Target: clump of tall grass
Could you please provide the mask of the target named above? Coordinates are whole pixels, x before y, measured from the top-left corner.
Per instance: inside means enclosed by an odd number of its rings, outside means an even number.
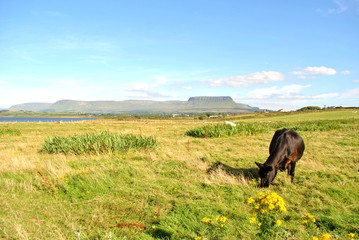
[[[5,129],[0,129],[0,136],[19,136],[21,135],[21,131],[17,129],[13,129],[3,128]]]
[[[348,120],[324,120],[293,122],[269,122],[247,123],[244,122],[240,123],[236,123],[236,126],[233,126],[226,124],[209,125],[200,127],[186,131],[185,135],[200,138],[216,138],[221,137],[238,135],[247,136],[255,135],[261,133],[273,131],[284,128],[291,129],[298,131],[308,131],[312,132],[317,131],[328,131],[341,129],[346,128],[352,128],[351,124],[355,123],[355,120],[350,119]]]
[[[239,123],[235,126],[233,126],[226,124],[220,124],[200,127],[186,131],[185,135],[200,138],[205,138],[209,137],[209,138],[229,136],[239,135],[246,136],[254,135],[260,133],[265,132],[269,130],[267,125],[261,124],[243,123]]]
[[[59,153],[80,155],[81,154],[99,154],[104,153],[125,152],[131,149],[137,150],[146,149],[151,149],[157,147],[157,142],[156,138],[151,136],[147,137],[138,135],[128,134],[118,134],[106,132],[101,132],[99,133],[90,133],[79,135],[74,135],[67,137],[56,136],[47,138],[44,143],[40,152],[47,153]]]
[[[316,121],[311,121],[299,122],[287,124],[286,128],[292,129],[298,131],[312,131],[310,132],[317,131],[327,131],[340,129],[344,127],[345,127],[345,125],[350,123],[350,121],[330,120],[320,120]],[[275,123],[277,124],[272,124],[272,126],[282,125],[284,123]]]

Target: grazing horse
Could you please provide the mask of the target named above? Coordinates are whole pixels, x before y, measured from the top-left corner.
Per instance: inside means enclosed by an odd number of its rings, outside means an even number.
[[[294,179],[296,162],[302,157],[305,147],[303,140],[299,134],[293,130],[284,129],[276,131],[272,139],[270,144],[269,151],[270,155],[265,163],[261,164],[262,163],[254,162],[259,168],[259,175],[261,179],[260,187],[268,187],[273,181],[276,176],[278,170],[283,171],[287,169],[288,173],[291,177],[291,182],[294,183]]]

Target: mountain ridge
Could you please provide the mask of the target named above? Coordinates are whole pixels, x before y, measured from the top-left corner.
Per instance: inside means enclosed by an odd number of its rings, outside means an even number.
[[[143,100],[104,101],[91,101],[69,100],[60,100],[54,103],[25,103],[11,106],[9,110],[17,111],[21,110],[26,111],[55,112],[69,112],[82,113],[105,114],[117,114],[140,113],[179,113],[212,112],[236,112],[241,113],[259,111],[259,108],[240,103],[236,103],[230,96],[197,96],[195,97],[190,97],[187,101],[173,100],[165,101]]]

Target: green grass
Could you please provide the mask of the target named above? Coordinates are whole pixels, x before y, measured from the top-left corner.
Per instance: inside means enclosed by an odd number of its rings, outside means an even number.
[[[259,125],[258,124],[246,123],[240,123],[235,126],[233,126],[226,124],[222,124],[210,125],[197,128],[186,131],[186,135],[194,137],[204,138],[211,137],[209,138],[216,137],[234,136],[237,135],[247,136],[254,135],[260,133],[265,132],[269,130],[267,125],[263,124]]]
[[[256,134],[272,131],[276,129],[285,128],[292,129],[298,131],[325,131],[338,130],[346,127],[350,127],[357,121],[354,119],[350,119],[348,120],[326,120],[304,121],[291,123],[278,121],[274,122],[252,123],[240,122],[233,126],[225,124],[208,125],[192,129],[186,131],[186,135],[189,136],[201,138],[223,137],[239,135],[244,136],[258,135]]]
[[[128,134],[124,134],[120,135],[107,132],[101,132],[99,133],[92,133],[77,135],[73,135],[69,137],[65,137],[57,136],[46,139],[44,143],[40,152],[45,153],[56,153],[73,154],[77,155],[82,154],[102,154],[118,152],[124,152],[133,149],[139,150],[144,149],[153,149],[157,144],[157,140],[153,137],[145,137],[138,135]]]
[[[21,131],[18,129],[2,128],[0,128],[0,136],[19,136],[21,135]]]
[[[301,113],[244,119],[242,115],[230,120],[245,128],[260,130],[217,137],[197,138],[186,135],[187,131],[204,127],[222,126],[221,122],[188,120],[150,120],[146,119],[133,121],[99,120],[89,122],[56,124],[48,123],[19,123],[3,125],[5,129],[18,129],[22,135],[0,136],[0,239],[193,239],[202,236],[225,240],[246,239],[253,240],[258,239],[258,226],[248,222],[251,215],[246,199],[261,192],[274,192],[283,198],[288,211],[281,214],[282,224],[275,239],[307,239],[327,233],[337,240],[347,240],[347,233],[359,234],[358,152],[359,121],[351,111],[340,110],[327,113]],[[298,163],[296,169],[296,184],[291,184],[285,173],[279,172],[275,180],[276,184],[267,189],[258,189],[257,168],[253,161],[264,162],[268,156],[269,143],[275,130],[284,127],[296,129],[305,141],[306,149],[303,157]],[[50,138],[63,139],[56,146],[82,139],[96,139],[97,144],[123,135],[142,136],[153,136],[156,140],[155,147],[141,148],[132,148],[122,151],[99,148],[79,154],[72,152],[61,153],[39,152]],[[207,170],[219,160],[237,171],[232,174],[219,170],[208,174]],[[201,221],[204,217],[214,219],[222,215],[229,220],[222,226],[214,226]],[[316,222],[309,226],[301,223],[303,216],[309,213],[316,218]],[[80,140],[89,144],[91,140]]]

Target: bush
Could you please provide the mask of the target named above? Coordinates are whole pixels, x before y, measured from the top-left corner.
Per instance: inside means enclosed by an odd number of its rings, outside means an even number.
[[[306,106],[308,107],[304,107],[298,110],[299,111],[310,111],[317,110],[321,110],[321,108],[317,106]]]
[[[98,154],[103,153],[124,152],[133,149],[137,150],[154,148],[157,144],[155,137],[145,137],[137,135],[129,134],[124,134],[120,135],[107,132],[102,132],[100,133],[92,133],[79,135],[75,135],[68,137],[61,137],[57,136],[48,138],[43,145],[40,152],[47,153],[54,153],[77,154],[75,155],[84,154]]]
[[[239,135],[246,135],[244,136],[254,135],[263,132],[268,131],[268,126],[261,124],[239,123],[241,124],[238,124],[234,127],[230,125],[226,124],[220,124],[208,126],[205,126],[189,130],[185,133],[188,136],[196,137],[200,138],[211,137],[209,138],[216,137],[230,136]]]
[[[21,135],[21,131],[17,129],[0,129],[0,136],[19,136]]]
[[[299,132],[306,131],[314,132],[315,131],[327,131],[341,129],[346,127],[350,129],[351,125],[355,120],[350,119],[348,120],[322,120],[299,122],[290,123],[284,122],[276,122],[256,123],[258,124],[250,123],[239,123],[234,127],[230,125],[226,124],[209,125],[200,127],[186,131],[185,135],[200,138],[214,138],[230,136],[239,135],[244,136],[248,136],[255,135],[260,133],[269,132],[284,128],[291,129]]]

